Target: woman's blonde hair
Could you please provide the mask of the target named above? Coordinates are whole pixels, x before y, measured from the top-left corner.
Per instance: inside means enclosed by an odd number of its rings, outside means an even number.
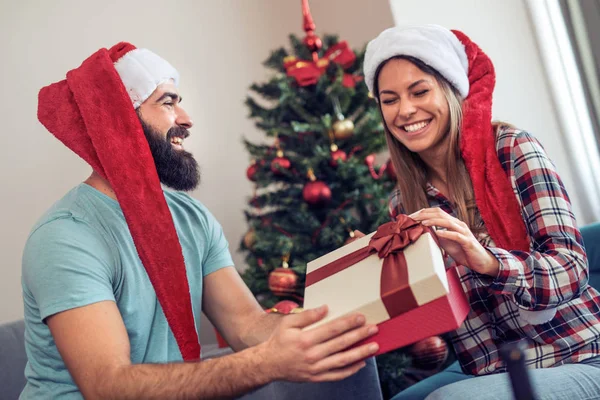
[[[462,100],[452,85],[442,76],[438,72],[414,57],[406,56],[397,56],[392,59],[404,59],[411,62],[424,72],[433,76],[439,85],[447,101],[449,110],[448,137],[449,143],[446,163],[447,169],[447,186],[449,193],[445,193],[448,197],[459,219],[466,223],[474,233],[478,230],[477,209],[471,180],[460,152],[460,143],[462,119]],[[392,135],[386,124],[382,114],[387,143],[392,163],[396,172],[397,180],[397,187],[401,194],[401,202],[397,205],[403,208],[403,212],[410,214],[422,208],[429,207],[426,195],[428,178],[427,177],[427,167],[418,154],[411,151]],[[374,82],[374,95],[379,101],[378,76],[385,63],[381,63],[376,72]],[[381,102],[379,108],[381,114]]]

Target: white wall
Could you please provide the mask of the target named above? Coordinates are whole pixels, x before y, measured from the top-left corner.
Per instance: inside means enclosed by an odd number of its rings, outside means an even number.
[[[235,263],[243,268],[243,257],[237,250],[238,241],[246,230],[242,212],[252,187],[245,177],[248,156],[240,141],[243,134],[253,140],[264,138],[249,119],[243,101],[249,85],[268,76],[261,63],[274,48],[287,44],[288,32],[302,33],[300,0],[232,0],[204,1],[184,0],[168,3],[155,0],[105,1],[100,3],[89,0],[20,1],[0,0],[0,89],[0,117],[4,138],[0,160],[0,255],[0,322],[21,318],[20,257],[30,227],[51,204],[88,175],[90,169],[42,127],[36,119],[37,92],[43,86],[63,78],[67,70],[77,66],[95,50],[126,39],[139,47],[148,47],[170,61],[181,72],[183,103],[196,122],[188,144],[203,168],[203,184],[193,195],[206,204],[221,222],[230,241]],[[565,156],[530,22],[521,0],[419,0],[389,0],[397,23],[437,23],[464,31],[490,55],[496,66],[497,78],[494,111],[495,118],[506,120],[532,132],[540,139],[557,165],[568,189],[573,192],[570,165]],[[311,6],[318,33],[338,33],[354,47],[362,45],[382,30],[394,24],[388,2],[384,0],[311,0]],[[215,340],[210,329],[202,329],[202,343]],[[579,206],[573,195],[576,214]]]
[[[287,35],[291,32],[302,34],[300,0],[222,0],[214,1],[182,0],[174,2],[151,0],[120,1],[62,0],[45,1],[25,0],[0,0],[0,89],[0,118],[4,138],[0,160],[1,195],[0,203],[0,322],[21,318],[23,314],[20,283],[20,262],[22,249],[30,228],[43,212],[69,189],[87,177],[90,169],[43,128],[36,119],[37,93],[41,87],[64,78],[66,72],[75,67],[100,47],[109,47],[119,41],[129,41],[139,47],[148,47],[171,62],[181,73],[184,105],[196,123],[187,145],[203,167],[203,184],[193,195],[204,202],[222,224],[230,242],[235,263],[243,268],[243,256],[237,252],[238,242],[246,230],[242,211],[252,188],[244,174],[250,158],[240,142],[243,134],[253,140],[263,139],[262,135],[247,118],[248,112],[243,103],[249,84],[267,78],[268,73],[261,64],[274,48],[288,44]],[[311,6],[318,33],[338,33],[354,47],[362,46],[380,31],[393,24],[388,2],[384,0],[370,1],[368,8],[363,1],[313,0]],[[215,339],[206,324],[201,334],[203,343]]]
[[[559,126],[551,100],[549,87],[533,32],[533,27],[523,0],[454,0],[450,1],[430,0],[421,0],[417,2],[409,0],[389,0],[396,25],[427,23],[439,24],[451,29],[457,29],[463,31],[489,55],[495,66],[496,72],[496,86],[494,94],[493,118],[511,123],[531,133],[538,138],[555,164],[571,198],[576,217],[580,215],[580,206],[576,196],[573,173],[563,142]],[[579,220],[580,224],[591,221]]]

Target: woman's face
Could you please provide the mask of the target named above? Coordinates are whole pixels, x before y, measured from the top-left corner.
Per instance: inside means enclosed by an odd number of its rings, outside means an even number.
[[[416,65],[405,59],[391,59],[382,68],[378,77],[378,93],[383,117],[387,127],[391,134],[412,152],[419,153],[436,153],[444,142],[443,140],[448,131],[449,123],[449,109],[447,100],[439,84],[433,75],[428,74],[419,69]]]

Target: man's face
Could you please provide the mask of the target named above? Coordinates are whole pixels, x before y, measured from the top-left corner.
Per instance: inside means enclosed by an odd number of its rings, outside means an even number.
[[[190,118],[180,105],[181,99],[175,86],[172,82],[160,84],[150,97],[136,110],[153,157],[161,183],[175,190],[188,191],[195,189],[200,181],[200,173],[198,165],[192,154],[183,149],[183,142],[190,134],[188,130],[193,124]]]

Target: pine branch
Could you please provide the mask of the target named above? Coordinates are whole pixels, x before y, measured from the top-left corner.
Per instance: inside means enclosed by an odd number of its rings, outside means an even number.
[[[295,101],[288,104],[291,109],[306,122],[315,124],[319,122],[318,118],[308,113],[304,107],[300,104]]]
[[[280,87],[279,80],[277,79],[273,79],[267,83],[261,84],[252,84],[249,89],[259,94],[263,97],[270,100],[279,100],[282,94],[282,91]]]
[[[309,50],[305,44],[294,34],[290,34],[289,39],[292,46],[293,51],[297,58],[305,60],[312,60],[312,56]]]
[[[245,105],[249,108],[250,112],[249,117],[252,118],[259,118],[267,120],[276,118],[278,114],[276,109],[268,109],[260,105],[251,97],[247,96],[245,101]]]
[[[338,35],[330,34],[325,34],[322,39],[325,50],[326,49],[338,43],[339,39]]]
[[[268,68],[276,70],[281,72],[285,72],[285,69],[283,65],[283,61],[286,56],[288,56],[288,52],[282,47],[272,52],[268,59],[263,62],[263,65]]]

